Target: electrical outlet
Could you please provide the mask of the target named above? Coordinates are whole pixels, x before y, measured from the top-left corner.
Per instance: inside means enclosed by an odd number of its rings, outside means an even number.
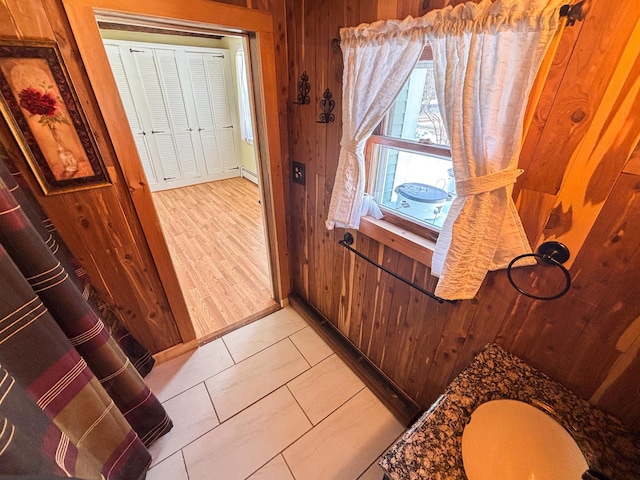
[[[306,183],[305,164],[300,162],[292,161],[292,179],[294,183],[298,183],[304,186]]]

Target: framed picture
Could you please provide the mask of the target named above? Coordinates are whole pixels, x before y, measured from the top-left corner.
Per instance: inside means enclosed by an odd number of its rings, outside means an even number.
[[[0,40],[0,108],[45,194],[54,194],[109,185],[110,181],[96,144],[66,70],[57,45],[53,42]]]

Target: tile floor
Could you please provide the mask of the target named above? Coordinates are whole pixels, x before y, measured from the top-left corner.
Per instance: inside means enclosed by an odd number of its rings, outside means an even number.
[[[290,306],[256,322],[230,333],[187,354],[155,367],[146,379],[173,419],[174,429],[151,447],[153,462],[147,480],[315,480],[380,480],[383,474],[376,460],[405,429],[359,379],[320,338]]]

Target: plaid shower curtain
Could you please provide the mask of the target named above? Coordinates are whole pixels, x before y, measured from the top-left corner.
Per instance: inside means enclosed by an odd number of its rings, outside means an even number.
[[[5,163],[0,168],[0,175],[22,209],[53,254],[55,255],[69,274],[71,279],[81,291],[83,297],[99,315],[122,350],[129,358],[139,372],[143,376],[150,372],[155,361],[149,352],[137,341],[117,318],[110,307],[102,298],[93,286],[85,270],[71,253],[35,197],[20,171],[15,165],[2,144],[0,144],[0,164]]]
[[[130,480],[143,478],[151,459],[146,447],[170,429],[172,425],[162,406],[151,392],[129,358],[123,353],[97,313],[83,297],[78,280],[52,252],[29,219],[11,191],[20,196],[17,185],[7,186],[3,178],[7,178],[4,163],[0,163],[0,208],[0,474],[30,474]]]

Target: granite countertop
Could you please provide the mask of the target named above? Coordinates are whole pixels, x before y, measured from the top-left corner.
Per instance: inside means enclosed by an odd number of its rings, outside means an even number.
[[[487,346],[447,388],[445,392],[395,444],[382,457],[380,464],[389,478],[393,480],[419,479],[452,480],[467,479],[463,467],[461,451],[462,433],[474,410],[483,403],[499,399],[514,399],[541,407],[565,428],[572,436],[581,449],[590,468],[598,470],[615,480],[636,480],[640,478],[640,441],[615,418],[588,403],[563,386],[496,345],[492,344]]]

